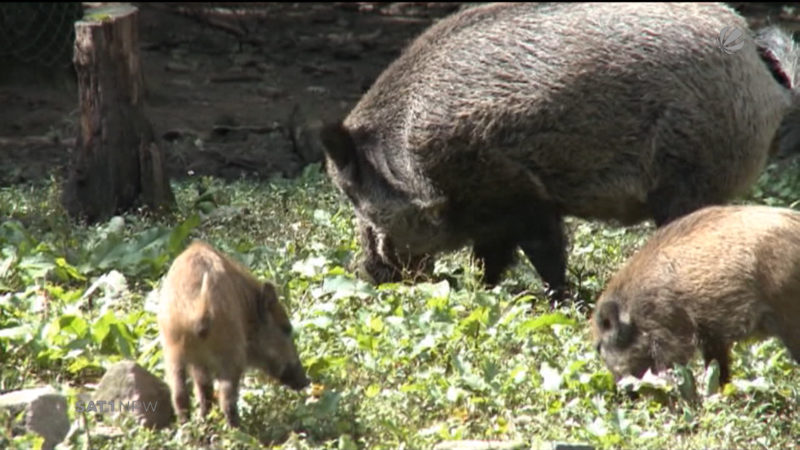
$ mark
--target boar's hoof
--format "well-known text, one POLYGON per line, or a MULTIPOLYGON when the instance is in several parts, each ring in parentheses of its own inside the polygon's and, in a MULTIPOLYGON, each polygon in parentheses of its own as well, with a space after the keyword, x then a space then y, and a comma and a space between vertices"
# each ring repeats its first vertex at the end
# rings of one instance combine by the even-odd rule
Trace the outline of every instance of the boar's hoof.
POLYGON ((550 302, 552 306, 557 306, 557 304, 562 303, 573 302, 572 294, 567 286, 561 286, 555 287, 545 286, 545 295, 550 302))
POLYGON ((429 279, 433 271, 434 265, 434 258, 425 256, 403 265, 386 263, 379 258, 364 258, 359 265, 358 276, 376 285, 384 283, 391 283, 400 282, 404 280, 410 280, 414 282, 423 281, 429 279))
POLYGON ((358 276, 363 279, 373 284, 378 285, 384 283, 398 282, 402 280, 402 276, 401 272, 379 260, 369 259, 364 259, 359 266, 358 276))

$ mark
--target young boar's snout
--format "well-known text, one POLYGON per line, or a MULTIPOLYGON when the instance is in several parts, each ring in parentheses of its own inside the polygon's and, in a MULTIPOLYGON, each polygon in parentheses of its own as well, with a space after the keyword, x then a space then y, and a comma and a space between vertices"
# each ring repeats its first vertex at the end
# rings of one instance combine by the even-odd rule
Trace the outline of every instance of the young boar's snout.
POLYGON ((281 383, 295 390, 301 390, 307 387, 310 383, 310 382, 302 365, 298 363, 298 364, 287 366, 284 370, 279 379, 281 383))

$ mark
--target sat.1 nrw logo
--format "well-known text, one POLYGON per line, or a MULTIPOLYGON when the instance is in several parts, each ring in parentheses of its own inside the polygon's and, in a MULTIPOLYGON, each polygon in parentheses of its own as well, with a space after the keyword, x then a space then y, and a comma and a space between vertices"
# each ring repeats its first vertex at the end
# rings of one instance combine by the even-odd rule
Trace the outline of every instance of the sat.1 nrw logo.
POLYGON ((718 38, 720 49, 727 54, 732 54, 742 49, 744 45, 744 33, 740 28, 733 26, 726 26, 721 30, 718 38))

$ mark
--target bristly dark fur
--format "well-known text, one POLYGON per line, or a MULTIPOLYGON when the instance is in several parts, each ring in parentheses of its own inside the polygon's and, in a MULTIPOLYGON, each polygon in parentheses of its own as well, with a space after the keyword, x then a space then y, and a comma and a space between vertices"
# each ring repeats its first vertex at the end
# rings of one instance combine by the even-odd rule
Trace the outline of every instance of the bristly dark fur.
POLYGON ((437 23, 420 36, 383 73, 346 118, 325 137, 328 173, 354 206, 360 232, 364 271, 375 283, 402 279, 403 269, 436 254, 470 245, 484 264, 485 281, 498 282, 520 247, 548 285, 559 290, 565 289, 566 255, 562 218, 567 215, 631 224, 652 218, 659 227, 704 206, 723 203, 747 190, 757 180, 771 151, 799 137, 800 123, 783 121, 782 142, 776 145, 776 133, 794 100, 786 80, 797 81, 797 48, 784 46, 786 37, 773 29, 756 40, 746 32, 744 46, 731 54, 718 47, 719 32, 728 25, 747 29, 746 21, 723 3, 563 3, 543 4, 503 3, 470 7, 437 23))
POLYGON ((592 322, 595 345, 606 364, 617 379, 627 375, 641 376, 648 368, 656 372, 671 368, 676 364, 687 364, 699 348, 707 365, 714 359, 719 363, 721 384, 731 379, 729 357, 730 349, 734 342, 751 337, 777 336, 783 341, 796 361, 800 362, 800 272, 800 212, 789 209, 760 206, 717 206, 702 209, 674 221, 661 229, 614 275, 598 301, 592 322))

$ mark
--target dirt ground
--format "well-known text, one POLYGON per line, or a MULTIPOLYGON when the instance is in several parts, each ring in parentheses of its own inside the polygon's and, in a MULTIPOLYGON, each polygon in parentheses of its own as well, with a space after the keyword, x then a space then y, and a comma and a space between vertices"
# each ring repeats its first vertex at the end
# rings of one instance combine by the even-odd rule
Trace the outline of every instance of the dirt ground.
MULTIPOLYGON (((318 121, 343 117, 402 48, 435 20, 460 8, 459 3, 253 3, 237 8, 235 4, 195 3, 191 4, 139 3, 141 58, 147 90, 147 113, 167 157, 171 177, 210 174, 230 179, 245 176, 294 176, 308 163, 322 158, 311 136, 318 121), (212 10, 209 5, 225 7, 212 10)), ((61 72, 44 74, 23 70, 0 81, 0 186, 56 175, 66 165, 75 140, 78 96, 74 78, 67 68, 61 72)), ((789 13, 778 4, 736 4, 755 26, 774 21, 800 32, 800 7, 789 13)))

